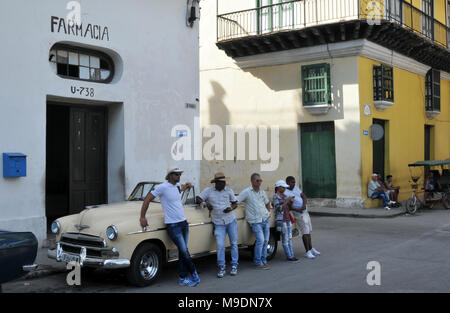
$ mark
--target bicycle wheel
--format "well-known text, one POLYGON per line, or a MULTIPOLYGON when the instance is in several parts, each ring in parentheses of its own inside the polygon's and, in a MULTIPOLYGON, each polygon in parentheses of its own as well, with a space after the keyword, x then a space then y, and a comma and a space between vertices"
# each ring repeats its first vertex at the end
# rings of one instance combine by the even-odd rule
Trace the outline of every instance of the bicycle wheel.
POLYGON ((442 198, 442 202, 445 209, 450 209, 450 191, 445 192, 447 193, 443 193, 442 198))
POLYGON ((415 211, 416 213, 418 207, 417 200, 415 197, 412 197, 408 199, 406 203, 406 209, 407 213, 411 214, 415 214, 415 211))

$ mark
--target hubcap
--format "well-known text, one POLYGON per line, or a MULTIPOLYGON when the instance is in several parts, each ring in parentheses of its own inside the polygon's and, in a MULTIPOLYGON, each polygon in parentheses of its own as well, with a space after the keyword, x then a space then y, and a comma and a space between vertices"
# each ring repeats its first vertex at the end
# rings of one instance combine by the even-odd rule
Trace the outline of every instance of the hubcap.
POLYGON ((158 271, 159 267, 159 261, 158 257, 155 252, 150 251, 142 256, 140 264, 140 273, 142 277, 146 280, 150 280, 155 277, 158 271))
POLYGON ((273 240, 272 237, 269 241, 267 248, 267 255, 269 256, 273 254, 275 249, 275 245, 273 240))

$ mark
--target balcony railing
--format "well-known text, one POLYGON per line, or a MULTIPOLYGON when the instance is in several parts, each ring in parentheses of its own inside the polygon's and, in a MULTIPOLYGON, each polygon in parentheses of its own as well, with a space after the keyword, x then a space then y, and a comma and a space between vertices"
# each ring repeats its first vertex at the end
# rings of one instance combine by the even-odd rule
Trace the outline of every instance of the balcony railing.
MULTIPOLYGON (((385 14, 383 18, 388 21, 399 24, 413 32, 420 34, 440 45, 444 47, 450 48, 450 28, 440 22, 424 12, 418 9, 411 4, 403 0, 385 0, 385 14)), ((368 13, 359 15, 361 19, 368 18, 368 13)))
POLYGON ((252 9, 217 15, 217 41, 222 41, 283 31, 292 30, 359 19, 366 20, 372 24, 378 22, 373 18, 399 24, 415 33, 420 34, 444 47, 450 48, 450 28, 403 0, 385 0, 383 5, 370 7, 375 2, 367 0, 296 0, 259 7, 252 9))
POLYGON ((338 22, 342 20, 357 19, 359 15, 359 0, 293 0, 295 1, 286 2, 264 6, 258 8, 223 14, 218 16, 218 41, 226 40, 287 30, 298 29, 314 26, 320 24, 338 22))

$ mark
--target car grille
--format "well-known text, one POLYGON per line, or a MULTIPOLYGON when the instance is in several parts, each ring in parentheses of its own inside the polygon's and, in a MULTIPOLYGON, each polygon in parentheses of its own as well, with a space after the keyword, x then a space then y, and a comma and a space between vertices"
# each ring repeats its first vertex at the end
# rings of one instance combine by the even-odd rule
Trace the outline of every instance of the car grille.
POLYGON ((81 248, 84 247, 86 248, 86 255, 90 257, 102 258, 102 251, 104 251, 106 247, 106 242, 101 237, 78 234, 66 233, 61 236, 60 244, 63 251, 68 253, 79 254, 81 253, 81 248))
POLYGON ((104 248, 106 245, 104 239, 100 237, 94 236, 67 233, 62 235, 61 240, 63 242, 88 247, 104 248))

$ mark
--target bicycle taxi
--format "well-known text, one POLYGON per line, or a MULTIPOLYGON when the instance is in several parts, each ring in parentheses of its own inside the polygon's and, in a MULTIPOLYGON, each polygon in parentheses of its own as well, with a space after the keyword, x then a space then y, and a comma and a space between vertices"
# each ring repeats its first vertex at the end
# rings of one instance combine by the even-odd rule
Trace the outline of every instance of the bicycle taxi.
POLYGON ((450 209, 450 159, 444 160, 435 160, 421 161, 410 164, 408 164, 411 178, 410 182, 412 189, 412 196, 407 200, 406 209, 408 213, 413 214, 418 210, 416 209, 427 208, 431 209, 436 205, 442 204, 445 209, 450 209), (422 183, 420 183, 422 177, 423 179, 422 183))

